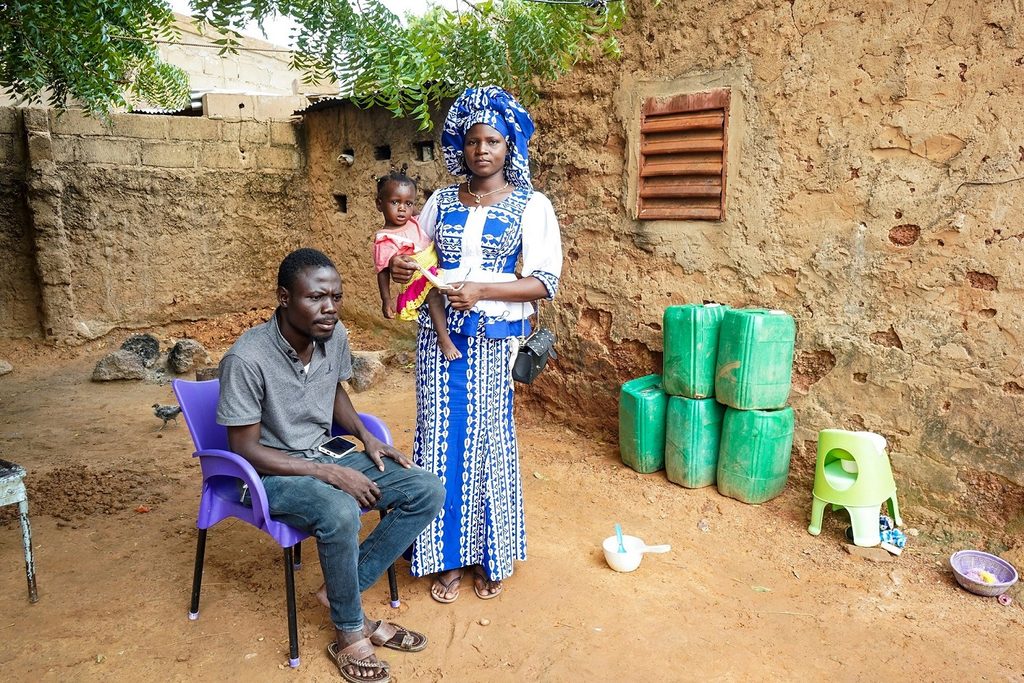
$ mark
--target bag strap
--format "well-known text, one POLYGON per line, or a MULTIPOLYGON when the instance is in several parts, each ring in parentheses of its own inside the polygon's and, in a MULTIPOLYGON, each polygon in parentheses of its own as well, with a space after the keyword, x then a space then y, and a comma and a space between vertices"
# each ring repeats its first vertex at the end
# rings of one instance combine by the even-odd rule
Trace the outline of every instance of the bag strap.
MULTIPOLYGON (((531 302, 521 302, 521 337, 526 338, 525 329, 525 320, 526 322, 525 307, 526 303, 533 303, 531 302)), ((537 330, 541 328, 540 312, 543 299, 536 300, 537 330)))

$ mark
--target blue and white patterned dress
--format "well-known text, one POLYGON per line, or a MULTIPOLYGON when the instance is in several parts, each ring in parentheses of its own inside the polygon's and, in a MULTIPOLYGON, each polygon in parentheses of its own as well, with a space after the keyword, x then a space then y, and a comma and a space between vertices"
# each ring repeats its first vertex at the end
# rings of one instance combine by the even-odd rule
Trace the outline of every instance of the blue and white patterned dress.
MULTIPOLYGON (((532 311, 532 304, 481 301, 470 311, 447 310, 448 332, 463 358, 448 362, 441 353, 425 306, 420 312, 417 351, 417 421, 413 451, 414 462, 440 477, 448 493, 440 515, 423 531, 412 548, 412 573, 417 576, 478 564, 484 567, 490 580, 502 580, 513 574, 513 562, 527 559, 522 488, 513 411, 512 355, 518 346, 515 339, 529 333, 530 325, 524 320, 532 311)), ((435 241, 445 281, 514 282, 520 259, 522 277, 533 276, 545 284, 548 300, 557 292, 562 263, 559 227, 549 200, 534 190, 516 188, 509 197, 492 206, 471 208, 461 204, 457 185, 439 190, 428 200, 420 216, 421 227, 435 241)))

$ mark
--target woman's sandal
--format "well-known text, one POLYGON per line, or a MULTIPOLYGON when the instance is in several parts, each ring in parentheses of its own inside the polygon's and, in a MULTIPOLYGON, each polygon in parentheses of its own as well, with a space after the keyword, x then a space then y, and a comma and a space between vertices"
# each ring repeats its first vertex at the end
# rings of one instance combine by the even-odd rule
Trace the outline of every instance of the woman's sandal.
POLYGON ((328 654, 335 663, 342 677, 351 683, 389 683, 391 679, 390 674, 390 666, 387 662, 375 658, 369 659, 375 655, 372 643, 369 639, 364 638, 340 650, 336 641, 329 644, 327 648, 328 654), (352 665, 358 668, 376 670, 378 674, 366 677, 357 676, 346 671, 344 667, 352 665))
POLYGON ((483 568, 478 566, 474 571, 474 592, 479 599, 486 600, 497 598, 503 591, 503 585, 502 581, 491 581, 487 576, 483 568), (491 591, 490 593, 482 593, 484 589, 491 591))
POLYGON ((464 576, 466 570, 462 569, 448 581, 446 583, 442 577, 443 572, 439 572, 435 578, 430 593, 432 598, 436 601, 445 604, 453 603, 459 597, 459 584, 464 576), (456 592, 450 597, 446 596, 451 592, 454 586, 456 592), (441 591, 435 591, 436 587, 440 587, 441 591))
POLYGON ((397 624, 381 620, 371 634, 368 636, 373 645, 404 652, 419 652, 427 646, 427 639, 424 634, 407 629, 397 624))

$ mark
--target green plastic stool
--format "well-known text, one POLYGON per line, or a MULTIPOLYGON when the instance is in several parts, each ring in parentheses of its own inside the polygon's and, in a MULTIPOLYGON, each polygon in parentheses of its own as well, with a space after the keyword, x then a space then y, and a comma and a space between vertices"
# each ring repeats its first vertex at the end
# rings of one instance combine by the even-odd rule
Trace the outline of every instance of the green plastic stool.
POLYGON ((886 439, 880 435, 869 432, 856 432, 834 429, 827 429, 819 432, 810 524, 808 530, 811 535, 819 535, 826 505, 831 504, 834 511, 845 507, 850 515, 855 545, 866 547, 876 546, 880 544, 879 509, 882 503, 887 503, 889 513, 896 525, 902 525, 896 495, 896 487, 886 449, 886 439))

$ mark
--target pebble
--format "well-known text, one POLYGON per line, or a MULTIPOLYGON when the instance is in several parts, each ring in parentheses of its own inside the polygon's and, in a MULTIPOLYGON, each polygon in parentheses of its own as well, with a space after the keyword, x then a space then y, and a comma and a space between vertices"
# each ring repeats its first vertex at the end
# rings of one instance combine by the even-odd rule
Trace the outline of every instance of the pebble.
POLYGON ((487 626, 491 623, 489 619, 483 618, 481 618, 478 623, 482 626, 487 626))
POLYGON ((179 662, 184 662, 188 661, 190 655, 186 654, 181 654, 176 657, 176 661, 179 662))
POLYGON ((102 654, 97 654, 95 658, 96 663, 101 663, 105 661, 105 656, 102 654))

